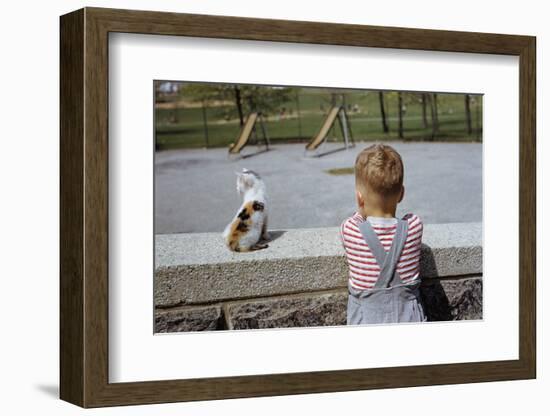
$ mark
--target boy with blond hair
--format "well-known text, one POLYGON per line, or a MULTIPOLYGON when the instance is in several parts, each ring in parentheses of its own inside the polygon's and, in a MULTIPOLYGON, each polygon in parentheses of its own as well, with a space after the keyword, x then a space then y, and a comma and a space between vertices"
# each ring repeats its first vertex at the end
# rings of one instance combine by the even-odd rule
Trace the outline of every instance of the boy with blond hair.
POLYGON ((380 143, 368 147, 358 154, 355 165, 355 191, 358 211, 342 223, 340 231, 349 269, 347 321, 348 325, 408 322, 420 322, 426 320, 419 294, 420 275, 419 270, 423 225, 418 215, 408 214, 401 219, 396 218, 396 208, 404 196, 403 178, 404 169, 401 157, 392 147, 380 143))

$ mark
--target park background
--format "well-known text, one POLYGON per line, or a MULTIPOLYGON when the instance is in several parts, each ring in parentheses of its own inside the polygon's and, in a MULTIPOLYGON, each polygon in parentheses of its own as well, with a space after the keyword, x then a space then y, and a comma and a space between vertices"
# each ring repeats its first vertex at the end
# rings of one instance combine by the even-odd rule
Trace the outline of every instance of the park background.
POLYGON ((544 249, 550 242, 550 221, 544 220, 543 215, 550 207, 548 187, 550 170, 542 165, 550 160, 550 146, 547 141, 548 125, 543 116, 550 102, 550 27, 547 20, 547 5, 540 1, 506 2, 491 0, 484 2, 468 0, 452 5, 433 0, 413 2, 398 0, 393 3, 363 3, 347 0, 310 3, 282 0, 276 2, 197 0, 120 0, 116 2, 104 0, 56 0, 45 2, 23 0, 4 4, 0 15, 3 44, 8 61, 0 69, 4 83, 4 99, 0 104, 4 125, 3 136, 5 145, 0 155, 0 168, 5 201, 1 208, 3 276, 2 288, 5 295, 1 306, 4 340, 1 347, 2 389, 6 393, 0 407, 5 414, 106 415, 279 415, 283 413, 314 412, 318 415, 335 415, 346 409, 364 409, 366 402, 372 412, 386 412, 390 402, 394 413, 413 415, 462 416, 472 414, 545 415, 548 408, 547 392, 550 388, 550 360, 544 354, 549 342, 548 309, 550 286, 545 281, 550 265, 544 249), (87 410, 83 410, 57 399, 58 377, 59 182, 58 111, 59 89, 59 51, 58 16, 84 6, 114 7, 179 12, 394 26, 537 35, 538 153, 538 205, 537 287, 538 374, 538 380, 441 386, 245 399, 87 410), (41 105, 39 111, 30 111, 30 91, 41 105), (21 16, 25 16, 26 28, 21 28, 21 16), (29 307, 22 307, 23 299, 29 307))
MULTIPOLYGON (((301 87, 200 83, 190 83, 174 81, 156 81, 154 85, 155 91, 155 144, 157 150, 204 147, 208 148, 229 146, 235 140, 249 112, 260 111, 266 118, 265 122, 269 138, 274 143, 307 142, 317 133, 331 108, 337 106, 345 107, 355 139, 362 141, 383 141, 404 140, 409 141, 482 142, 482 96, 472 94, 338 89, 301 87)), ((342 133, 335 128, 332 139, 342 141, 342 133)))
POLYGON ((405 168, 405 197, 398 207, 398 217, 413 211, 426 223, 464 223, 481 222, 483 209, 482 174, 483 96, 478 94, 372 90, 166 81, 156 80, 154 84, 155 92, 154 114, 155 126, 155 234, 221 232, 234 215, 241 203, 241 198, 235 191, 235 172, 245 168, 255 170, 263 179, 267 187, 270 230, 278 230, 337 226, 355 211, 354 164, 357 153, 374 142, 391 143, 401 155, 405 168), (249 130, 249 120, 256 120, 253 130, 249 130), (338 117, 332 109, 340 109, 338 117), (262 114, 255 119, 251 114, 262 114))

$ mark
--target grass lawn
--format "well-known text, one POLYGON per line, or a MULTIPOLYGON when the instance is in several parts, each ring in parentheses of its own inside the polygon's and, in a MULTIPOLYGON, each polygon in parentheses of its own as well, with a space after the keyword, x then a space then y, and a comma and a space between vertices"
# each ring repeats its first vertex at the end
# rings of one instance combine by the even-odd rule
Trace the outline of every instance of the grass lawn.
POLYGON ((354 174, 355 170, 354 171, 354 167, 348 167, 344 168, 337 168, 331 169, 324 171, 332 175, 347 175, 354 174))
MULTIPOLYGON (((235 113, 234 106, 227 104, 205 109, 208 137, 207 143, 204 125, 203 111, 201 107, 185 108, 155 108, 156 140, 157 149, 207 147, 226 147, 237 139, 240 129, 238 119, 226 116, 235 113)), ((286 117, 280 117, 276 114, 267 114, 266 127, 271 143, 299 141, 307 142, 318 132, 330 107, 330 96, 326 89, 309 88, 300 90, 299 103, 295 100, 285 103, 286 117)), ((398 108, 397 93, 391 92, 384 93, 387 118, 390 132, 383 134, 380 110, 377 91, 350 91, 345 94, 352 133, 356 141, 385 141, 398 140, 398 108)), ((468 135, 466 129, 464 95, 458 94, 438 94, 438 105, 439 131, 436 141, 481 141, 482 100, 480 96, 474 96, 471 106, 473 133, 468 135)), ((403 93, 405 109, 403 122, 404 130, 404 140, 419 141, 430 140, 432 131, 430 125, 426 128, 423 123, 421 102, 416 94, 403 93)), ((342 140, 340 129, 336 125, 329 136, 335 140, 342 140)), ((430 110, 428 105, 428 122, 430 122, 430 110)))

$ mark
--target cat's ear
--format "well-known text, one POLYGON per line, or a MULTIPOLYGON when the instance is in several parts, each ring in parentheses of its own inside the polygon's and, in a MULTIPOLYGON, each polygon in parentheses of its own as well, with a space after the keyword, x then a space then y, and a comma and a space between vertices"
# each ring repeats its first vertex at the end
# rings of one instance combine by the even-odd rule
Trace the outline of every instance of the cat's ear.
POLYGON ((240 179, 239 179, 244 187, 247 188, 251 188, 254 184, 254 177, 251 175, 242 173, 241 175, 240 173, 240 179))

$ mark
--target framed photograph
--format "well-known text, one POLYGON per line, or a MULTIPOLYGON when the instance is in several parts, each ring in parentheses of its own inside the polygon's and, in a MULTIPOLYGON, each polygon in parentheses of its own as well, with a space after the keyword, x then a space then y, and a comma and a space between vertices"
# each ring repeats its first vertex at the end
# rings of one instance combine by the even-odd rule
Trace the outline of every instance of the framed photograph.
POLYGON ((92 407, 526 379, 536 377, 535 38, 524 36, 107 9, 86 8, 61 16, 61 139, 60 398, 83 407, 92 407))

